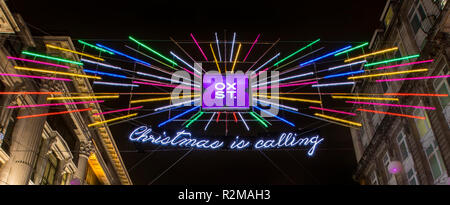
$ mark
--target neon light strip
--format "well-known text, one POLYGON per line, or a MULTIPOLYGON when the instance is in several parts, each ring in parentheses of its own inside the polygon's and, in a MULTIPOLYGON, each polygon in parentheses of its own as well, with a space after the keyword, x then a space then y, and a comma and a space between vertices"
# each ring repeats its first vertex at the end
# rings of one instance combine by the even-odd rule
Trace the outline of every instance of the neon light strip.
POLYGON ((257 42, 260 36, 260 34, 258 34, 254 42, 253 42, 251 47, 245 57, 242 62, 245 62, 250 53, 254 46, 257 42))
POLYGON ((292 101, 306 102, 313 103, 321 104, 322 103, 321 101, 305 99, 297 98, 280 97, 276 96, 271 96, 271 97, 263 95, 256 95, 254 96, 263 97, 269 99, 269 98, 272 99, 278 99, 292 101))
POLYGON ((20 70, 32 71, 37 72, 53 74, 65 75, 70 76, 86 78, 101 79, 101 77, 87 75, 71 73, 65 72, 55 71, 39 69, 34 68, 30 68, 24 67, 14 66, 15 69, 20 70))
POLYGON ((97 57, 92 55, 80 52, 73 50, 67 49, 52 45, 48 44, 46 44, 46 47, 55 49, 64 51, 76 54, 87 57, 98 60, 103 61, 105 60, 102 58, 97 57))
POLYGON ((375 100, 392 101, 399 101, 399 99, 397 98, 385 98, 369 97, 361 97, 345 96, 336 96, 332 95, 332 98, 335 99, 349 99, 366 100, 375 100))
POLYGON ((153 111, 157 111, 166 109, 174 107, 180 106, 184 104, 189 103, 188 107, 189 106, 194 102, 199 101, 201 100, 199 99, 193 99, 195 100, 191 100, 178 103, 166 106, 160 107, 161 108, 157 108, 153 111))
POLYGON ((110 55, 114 55, 114 53, 104 49, 96 46, 92 44, 90 44, 81 40, 78 40, 79 43, 95 49, 100 51, 103 52, 110 54, 110 55))
POLYGON ((336 110, 324 108, 314 107, 315 106, 311 106, 308 108, 313 109, 325 111, 337 113, 349 115, 356 116, 356 114, 354 113, 347 112, 336 110))
POLYGON ((97 43, 96 45, 100 47, 108 50, 114 53, 122 56, 132 60, 148 66, 151 66, 151 64, 136 58, 132 57, 128 55, 113 49, 97 43))
POLYGON ((274 42, 260 57, 247 69, 246 73, 254 67, 268 52, 280 41, 280 39, 276 39, 278 40, 274 42))
POLYGON ((324 58, 334 55, 334 54, 343 51, 341 50, 345 50, 352 47, 350 46, 348 46, 343 48, 332 52, 319 57, 308 61, 300 64, 301 67, 304 67, 305 66, 313 63, 324 58))
MULTIPOLYGON (((281 69, 282 68, 296 61, 304 58, 321 50, 325 48, 323 47, 320 48, 315 50, 302 56, 291 61, 283 65, 276 68, 275 70, 281 69)), ((292 71, 297 69, 301 67, 300 66, 296 66, 296 67, 290 69, 282 72, 282 73, 279 74, 281 75, 287 73, 292 72, 292 71)))
POLYGON ((121 109, 110 111, 99 113, 95 113, 92 115, 103 115, 113 113, 127 111, 131 110, 140 109, 144 107, 142 106, 137 106, 139 107, 134 107, 123 109, 121 109))
POLYGON ((276 66, 288 59, 300 52, 311 46, 316 43, 320 41, 320 39, 318 39, 314 41, 302 48, 296 51, 290 55, 275 63, 273 66, 276 66))
POLYGON ((18 108, 25 108, 42 107, 56 106, 67 105, 84 104, 98 103, 102 103, 105 101, 101 100, 99 101, 92 101, 76 102, 62 103, 44 104, 25 105, 13 106, 8 106, 7 108, 11 109, 18 108))
POLYGON ((382 95, 393 96, 429 96, 442 97, 446 97, 449 95, 447 94, 434 94, 418 93, 385 93, 382 95))
POLYGON ((402 114, 398 113, 384 112, 373 110, 361 109, 357 109, 358 111, 367 112, 382 114, 397 116, 405 117, 410 118, 420 119, 425 120, 425 117, 409 115, 402 114))
POLYGON ((218 124, 220 116, 221 112, 218 112, 218 115, 216 121, 218 124))
POLYGON ((252 88, 252 90, 256 90, 267 89, 279 87, 279 88, 284 87, 289 87, 296 86, 307 85, 314 84, 318 83, 318 81, 315 81, 311 82, 300 83, 292 84, 283 84, 275 86, 269 86, 254 88, 252 88))
POLYGON ((361 60, 363 61, 352 62, 354 63, 345 64, 333 67, 328 68, 326 71, 336 70, 337 69, 345 67, 348 67, 359 64, 367 63, 367 61, 365 60, 361 60))
POLYGON ((343 62, 348 62, 363 58, 366 58, 367 57, 376 55, 388 52, 398 50, 398 47, 395 47, 391 48, 378 51, 363 55, 351 58, 348 59, 343 62))
POLYGON ((139 45, 150 51, 155 54, 159 56, 165 60, 171 63, 176 66, 178 66, 178 64, 170 59, 166 57, 158 52, 154 50, 148 46, 142 43, 130 36, 129 35, 129 39, 133 41, 139 45))
POLYGON ((175 70, 179 70, 175 68, 174 67, 163 62, 157 59, 152 57, 153 56, 150 56, 145 53, 135 49, 127 45, 125 45, 125 47, 135 52, 140 54, 157 62, 165 66, 175 70))
POLYGON ((84 69, 82 70, 86 73, 89 73, 99 75, 103 75, 113 77, 125 79, 129 78, 127 76, 121 75, 110 73, 98 71, 86 69, 84 69))
POLYGON ((98 81, 94 81, 93 84, 102 85, 114 86, 129 87, 139 87, 139 85, 132 84, 118 83, 112 82, 98 81))
MULTIPOLYGON (((150 77, 156 78, 161 80, 165 80, 171 82, 172 82, 172 79, 170 79, 163 77, 150 74, 141 72, 136 72, 137 74, 150 77)), ((182 82, 177 80, 174 80, 174 82, 183 84, 188 86, 192 86, 191 84, 182 82)), ((194 84, 193 86, 196 87, 201 87, 199 86, 194 84)))
POLYGON ((186 123, 188 123, 194 118, 202 112, 200 111, 196 113, 187 120, 182 123, 183 127, 186 123))
POLYGON ((348 72, 337 74, 324 76, 323 79, 326 79, 339 77, 351 75, 362 73, 366 72, 363 70, 359 70, 357 71, 348 72))
POLYGON ((230 62, 232 62, 232 59, 234 51, 234 47, 236 35, 236 32, 234 32, 233 37, 231 50, 229 63, 230 62))
POLYGON ((420 109, 424 109, 435 110, 435 108, 433 107, 416 106, 408 105, 389 104, 381 103, 373 103, 367 102, 351 101, 346 101, 346 103, 358 104, 375 105, 382 106, 399 107, 413 108, 420 109))
POLYGON ((415 54, 417 55, 406 56, 404 57, 391 59, 377 62, 366 64, 365 63, 364 67, 367 67, 375 65, 384 64, 396 61, 406 60, 407 59, 416 58, 420 56, 419 54, 415 54))
POLYGON ((54 57, 40 54, 30 52, 26 51, 22 51, 22 54, 26 55, 30 55, 31 56, 43 58, 51 60, 63 62, 79 65, 83 65, 83 63, 76 61, 69 60, 67 59, 54 57))
POLYGON ((115 118, 109 119, 110 120, 101 121, 89 124, 88 127, 91 127, 104 124, 106 123, 115 121, 127 118, 133 117, 137 115, 137 113, 132 113, 134 114, 131 114, 115 118))
POLYGON ((195 90, 199 90, 201 89, 189 87, 183 86, 174 85, 164 84, 156 83, 152 83, 137 81, 133 81, 131 82, 135 84, 150 85, 164 87, 168 87, 177 88, 186 89, 195 90))
POLYGON ((237 123, 237 118, 235 112, 233 112, 234 120, 235 118, 235 123, 237 123))
POLYGON ((270 59, 265 63, 252 72, 253 73, 255 73, 260 69, 266 65, 270 62, 272 61, 280 55, 280 53, 277 54, 273 57, 270 59))
POLYGON ((291 107, 275 103, 262 100, 261 99, 253 98, 254 100, 268 104, 273 105, 280 107, 287 108, 285 109, 290 109, 295 111, 299 111, 297 110, 299 109, 291 107))
POLYGON ((217 32, 215 32, 216 42, 217 47, 218 51, 219 57, 220 62, 222 62, 222 60, 220 50, 219 41, 217 36, 217 32))
POLYGON ((306 76, 312 75, 315 73, 313 72, 308 72, 310 73, 306 73, 297 75, 284 78, 280 79, 276 81, 272 81, 256 85, 251 86, 254 87, 264 85, 275 82, 281 82, 286 80, 295 79, 293 78, 298 78, 306 76))
POLYGON ((365 46, 369 44, 367 41, 366 43, 364 43, 353 48, 351 48, 349 49, 336 54, 333 56, 338 56, 343 54, 346 53, 350 52, 357 49, 365 46))
POLYGON ((201 106, 197 106, 195 107, 190 109, 180 114, 175 116, 172 118, 168 119, 168 120, 163 122, 158 125, 158 127, 164 126, 166 124, 182 116, 187 114, 188 113, 193 111, 199 108, 201 106))
POLYGON ((205 54, 195 38, 191 32, 190 35, 193 40, 201 52, 206 61, 208 61, 208 60, 205 54))
POLYGON ((186 129, 187 128, 199 118, 205 113, 201 111, 200 110, 200 114, 198 115, 186 125, 186 129))
POLYGON ((82 58, 81 57, 81 61, 97 65, 105 67, 119 70, 123 70, 122 68, 115 66, 111 65, 98 62, 89 60, 82 58))
POLYGON ((23 95, 21 94, 25 95, 29 94, 32 95, 30 94, 43 95, 48 95, 52 94, 59 95, 63 93, 61 92, 0 92, 0 94, 9 95, 23 95))
POLYGON ((232 74, 234 71, 234 69, 238 58, 241 47, 241 43, 239 43, 238 50, 237 49, 236 57, 235 57, 231 72, 232 74))
POLYGON ((221 72, 221 71, 216 57, 213 49, 212 44, 210 44, 210 48, 214 58, 215 63, 216 63, 217 68, 220 74, 221 72))
POLYGON ((196 74, 191 71, 187 70, 186 68, 182 67, 182 69, 191 74, 198 78, 202 78, 200 76, 196 74))
POLYGON ((295 124, 292 123, 285 119, 273 114, 272 113, 260 108, 257 106, 252 106, 255 108, 259 109, 260 111, 264 111, 263 112, 268 114, 288 124, 293 127, 295 127, 295 124))
POLYGON ((345 124, 344 124, 330 120, 318 117, 311 115, 306 114, 294 111, 282 108, 278 108, 280 109, 291 113, 297 114, 302 116, 307 117, 314 119, 323 121, 335 124, 342 126, 353 128, 352 126, 345 124))
POLYGON ((363 125, 360 123, 355 122, 342 119, 326 115, 321 114, 319 113, 315 113, 314 115, 328 119, 333 120, 340 122, 346 123, 357 126, 361 127, 363 125))
POLYGON ((311 86, 313 87, 326 87, 333 86, 348 85, 353 85, 356 83, 354 82, 343 82, 339 83, 335 83, 323 84, 317 84, 311 86))
POLYGON ((442 78, 446 78, 450 77, 450 75, 445 75, 441 76, 431 76, 421 77, 405 78, 389 79, 376 80, 376 82, 385 82, 396 81, 413 80, 420 80, 427 79, 442 78))
POLYGON ((92 109, 93 108, 86 108, 88 109, 83 109, 68 111, 56 112, 40 114, 32 115, 22 116, 18 116, 17 119, 22 119, 38 117, 46 116, 57 115, 70 113, 79 112, 88 111, 92 109))
POLYGON ((86 96, 70 97, 48 97, 47 100, 71 100, 88 99, 115 99, 120 97, 117 95, 113 95, 115 96, 86 96))
MULTIPOLYGON (((204 129, 204 131, 206 131, 208 127, 216 113, 215 111, 206 125, 204 129)), ((217 35, 217 34, 216 33, 216 35, 217 35)))
POLYGON ((349 80, 355 79, 368 78, 382 76, 396 75, 409 73, 422 72, 426 72, 429 70, 427 69, 417 69, 413 70, 409 70, 393 72, 379 73, 378 74, 364 75, 358 76, 348 77, 349 80))
POLYGON ((157 98, 153 98, 137 100, 131 100, 130 103, 133 104, 137 103, 150 102, 161 101, 177 99, 183 99, 197 97, 201 96, 199 95, 188 95, 190 96, 174 97, 169 97, 157 98))
POLYGON ((257 117, 256 116, 255 114, 257 113, 251 112, 250 113, 251 115, 265 127, 267 128, 268 126, 263 122, 265 121, 263 121, 257 117))
POLYGON ((62 65, 50 63, 39 61, 27 59, 14 57, 10 56, 7 56, 8 59, 23 61, 35 63, 40 64, 52 66, 57 67, 65 68, 69 69, 71 67, 62 65))
POLYGON ((19 77, 28 78, 45 79, 50 80, 67 81, 73 81, 70 79, 62 78, 48 77, 40 76, 26 75, 14 74, 4 73, 0 73, 0 76, 4 76, 19 77))
POLYGON ((430 63, 434 61, 432 58, 431 60, 427 60, 414 62, 407 63, 394 65, 381 67, 375 68, 379 70, 384 69, 393 68, 405 66, 413 65, 417 64, 430 63))
POLYGON ((182 62, 196 72, 200 74, 202 73, 196 69, 192 66, 190 65, 175 54, 171 51, 170 52, 171 56, 172 55, 180 61, 182 62))
POLYGON ((240 117, 248 132, 250 130, 245 120, 242 116, 240 112, 238 112, 238 114, 240 117))

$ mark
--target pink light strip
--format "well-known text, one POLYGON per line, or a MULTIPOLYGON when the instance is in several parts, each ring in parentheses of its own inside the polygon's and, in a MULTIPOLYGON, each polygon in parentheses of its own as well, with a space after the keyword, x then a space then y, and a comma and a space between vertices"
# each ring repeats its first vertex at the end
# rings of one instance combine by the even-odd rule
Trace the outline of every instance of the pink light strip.
POLYGON ((9 59, 23 61, 35 63, 40 64, 52 66, 57 67, 65 68, 69 69, 71 67, 62 65, 50 63, 39 61, 27 59, 20 58, 9 56, 6 57, 9 59))
POLYGON ((132 83, 139 84, 147 85, 151 85, 163 87, 170 87, 175 88, 175 87, 184 89, 199 90, 201 90, 197 88, 193 88, 184 86, 173 85, 165 84, 151 83, 136 81, 132 81, 132 83))
POLYGON ((260 35, 259 33, 252 45, 250 49, 246 55, 243 61, 241 62, 245 62, 252 49, 257 42, 259 37, 260 37, 260 35))
POLYGON ((295 84, 284 84, 276 86, 269 86, 254 88, 252 88, 252 90, 256 90, 265 89, 271 88, 282 87, 287 87, 296 86, 305 85, 314 84, 318 83, 318 81, 314 81, 312 82, 301 83, 295 84))
POLYGON ((429 63, 434 61, 432 58, 431 60, 427 60, 421 61, 413 62, 402 64, 387 66, 386 66, 375 68, 379 70, 384 69, 399 67, 411 65, 426 63, 429 63))
POLYGON ((445 75, 441 76, 431 76, 421 77, 405 78, 389 79, 376 80, 376 82, 384 82, 395 81, 412 80, 418 80, 427 79, 442 78, 446 78, 450 77, 450 75, 445 75))
POLYGON ((263 72, 267 71, 270 67, 268 67, 263 70, 252 76, 251 75, 251 79, 255 78, 256 77, 263 72))
POLYGON ((66 105, 84 104, 97 103, 101 103, 105 102, 102 100, 98 100, 100 101, 90 101, 76 102, 62 103, 44 104, 25 105, 13 106, 9 106, 6 108, 22 108, 39 107, 55 106, 66 105))
POLYGON ((435 107, 428 107, 420 106, 404 105, 391 104, 379 103, 364 102, 356 101, 346 101, 346 103, 360 104, 375 105, 385 106, 398 107, 404 107, 420 109, 424 109, 435 110, 435 107))
POLYGON ((190 35, 194 41, 195 43, 198 47, 204 57, 207 62, 208 60, 205 54, 199 45, 197 41, 193 35, 192 32, 190 35))
POLYGON ((73 81, 70 79, 62 78, 48 77, 40 76, 26 75, 14 74, 4 73, 0 73, 0 76, 4 76, 19 77, 29 78, 44 79, 51 80, 68 81, 73 81))
POLYGON ((202 78, 200 76, 196 74, 191 71, 187 70, 186 68, 182 67, 183 69, 184 70, 193 75, 199 78, 202 78))
POLYGON ((139 106, 137 107, 133 107, 129 108, 121 109, 110 111, 99 113, 95 113, 92 115, 103 115, 113 113, 119 112, 132 110, 139 109, 143 108, 143 106, 139 106))
POLYGON ((308 108, 313 109, 327 111, 337 113, 350 115, 355 116, 358 114, 354 113, 353 113, 341 111, 330 109, 322 108, 311 106, 308 108))

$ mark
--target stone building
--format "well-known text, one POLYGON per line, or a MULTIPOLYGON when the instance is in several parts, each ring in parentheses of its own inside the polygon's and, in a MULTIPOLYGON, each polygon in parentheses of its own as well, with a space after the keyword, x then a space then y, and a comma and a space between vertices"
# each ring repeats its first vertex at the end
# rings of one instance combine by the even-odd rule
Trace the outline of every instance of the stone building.
MULTIPOLYGON (((380 114, 366 113, 362 112, 356 120, 362 122, 363 126, 360 130, 351 129, 355 152, 358 164, 353 178, 361 184, 401 184, 410 185, 449 184, 450 158, 450 97, 408 96, 398 96, 399 100, 398 104, 435 107, 435 110, 378 106, 362 106, 362 108, 367 109, 426 117, 424 120, 380 114), (394 161, 401 162, 402 170, 396 174, 391 174, 388 170, 388 165, 394 161)), ((397 78, 426 76, 449 75, 450 39, 450 21, 447 0, 388 0, 380 19, 380 27, 374 33, 369 46, 370 51, 375 51, 397 46, 399 49, 395 52, 386 53, 367 60, 371 62, 403 56, 419 54, 421 56, 410 61, 416 61, 434 59, 432 63, 414 65, 407 67, 401 67, 410 69, 425 68, 429 69, 428 73, 396 75, 384 78, 397 78)), ((397 81, 377 83, 372 79, 365 80, 355 87, 355 92, 364 93, 417 93, 450 94, 450 83, 448 78, 435 78, 437 79, 397 81)), ((386 69, 380 72, 390 72, 394 70, 386 69)), ((409 62, 405 61, 391 63, 398 64, 409 62)))
MULTIPOLYGON (((5 94, 5 92, 19 92, 23 91, 46 92, 61 92, 66 96, 72 96, 72 93, 92 93, 93 91, 89 81, 85 78, 70 77, 71 81, 57 81, 42 79, 33 79, 0 75, 0 132, 0 184, 17 185, 29 184, 52 185, 80 184, 103 185, 113 184, 124 185, 131 185, 132 183, 111 133, 107 125, 88 129, 88 124, 103 120, 103 116, 93 116, 92 113, 102 112, 98 103, 42 107, 31 107, 12 109, 6 107, 13 105, 30 105, 48 103, 46 98, 52 95, 16 94, 5 94), (89 112, 75 112, 61 115, 45 116, 22 119, 16 119, 20 116, 79 109, 92 108, 89 112)), ((20 15, 11 13, 4 1, 0 0, 0 73, 30 75, 55 76, 17 70, 13 66, 23 66, 50 70, 55 68, 48 66, 7 59, 8 56, 25 58, 20 53, 24 50, 31 50, 44 54, 79 61, 79 56, 75 54, 46 48, 45 44, 50 44, 68 49, 75 50, 70 37, 60 36, 32 36, 20 15)), ((84 74, 81 67, 70 64, 71 69, 68 71, 84 74)), ((67 100, 63 102, 71 102, 74 100, 67 100)), ((46 59, 35 59, 44 61, 46 59)))

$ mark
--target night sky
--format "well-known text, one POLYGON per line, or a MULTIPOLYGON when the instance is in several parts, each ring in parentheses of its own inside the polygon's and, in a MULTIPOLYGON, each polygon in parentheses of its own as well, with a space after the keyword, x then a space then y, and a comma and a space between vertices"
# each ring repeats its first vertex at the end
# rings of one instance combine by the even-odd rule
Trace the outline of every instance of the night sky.
MULTIPOLYGON (((123 45, 137 46, 128 40, 129 35, 143 40, 153 48, 167 55, 172 51, 183 54, 168 38, 171 37, 178 41, 191 41, 189 34, 193 33, 199 41, 214 41, 214 32, 218 32, 219 38, 231 40, 233 32, 237 32, 237 41, 252 41, 261 33, 260 42, 273 42, 280 38, 280 43, 266 55, 262 62, 281 51, 281 56, 286 56, 299 48, 307 42, 319 38, 323 40, 314 48, 325 47, 323 52, 332 51, 343 47, 369 41, 375 29, 380 25, 379 19, 386 1, 366 1, 356 0, 326 1, 260 1, 251 2, 243 1, 217 1, 220 3, 187 1, 153 1, 144 4, 143 1, 41 1, 15 0, 7 2, 13 12, 19 13, 30 26, 33 35, 63 35, 92 42, 98 42, 131 53, 123 45)), ((210 128, 206 134, 202 133, 205 122, 194 123, 190 130, 196 137, 205 136, 227 140, 239 134, 249 138, 270 135, 277 138, 279 133, 286 131, 307 132, 306 135, 317 131, 325 139, 313 157, 308 157, 305 150, 283 150, 259 152, 254 150, 240 151, 219 150, 213 151, 194 150, 172 167, 170 166, 189 151, 184 149, 150 146, 140 146, 129 142, 126 135, 139 125, 146 124, 155 126, 168 117, 168 113, 157 114, 131 122, 109 125, 134 184, 207 184, 355 184, 352 177, 356 164, 349 128, 282 112, 280 116, 285 117, 296 124, 297 128, 293 130, 281 122, 272 122, 273 126, 266 130, 256 123, 250 123, 253 132, 247 133, 241 123, 228 122, 229 133, 225 136, 225 123, 211 123, 210 128), (142 162, 135 166, 143 158, 142 162)), ((103 105, 104 111, 128 107, 128 96, 117 101, 103 105)), ((324 97, 324 106, 344 110, 351 109, 343 103, 337 102, 328 97, 324 97)), ((269 45, 256 45, 247 61, 256 61, 269 45)), ((195 59, 203 59, 193 43, 181 44, 195 59)), ((282 104, 298 107, 301 112, 314 114, 306 108, 310 104, 281 101, 282 104)), ((166 102, 144 104, 144 110, 139 111, 140 115, 151 113, 150 109, 168 104, 166 102)), ((158 89, 148 86, 133 92, 169 92, 169 89, 158 89)), ((165 130, 169 133, 177 132, 182 122, 173 122, 165 130)), ((328 61, 317 65, 318 70, 343 62, 328 61)), ((111 59, 107 62, 130 67, 130 64, 111 59)), ((93 86, 96 92, 113 92, 103 87, 93 86)), ((317 92, 317 90, 301 87, 296 92, 317 92)), ((328 88, 325 92, 349 91, 345 89, 328 88)), ((248 64, 241 64, 236 69, 246 70, 248 64)), ((141 66, 133 69, 152 72, 141 66)), ((76 47, 81 49, 80 44, 74 43, 76 47)), ((215 69, 215 65, 204 65, 215 69)), ((145 98, 145 96, 136 96, 135 98, 145 98)), ((140 55, 141 59, 150 60, 140 55)), ((295 90, 291 88, 282 92, 295 90)), ((119 92, 130 92, 125 89, 119 92)), ((227 119, 233 120, 230 114, 227 119)))

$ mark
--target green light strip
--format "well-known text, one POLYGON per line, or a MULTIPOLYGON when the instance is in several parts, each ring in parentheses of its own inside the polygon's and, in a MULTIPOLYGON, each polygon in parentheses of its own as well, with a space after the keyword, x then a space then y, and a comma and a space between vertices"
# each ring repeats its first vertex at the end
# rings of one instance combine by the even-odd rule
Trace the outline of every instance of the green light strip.
POLYGON ((365 46, 369 44, 368 42, 365 43, 360 45, 353 48, 351 48, 347 50, 345 50, 334 55, 334 56, 338 56, 342 54, 347 53, 349 52, 365 46))
POLYGON ((187 124, 186 127, 187 128, 194 122, 204 114, 204 112, 200 111, 200 114, 196 115, 198 116, 196 117, 187 124))
POLYGON ((175 62, 164 56, 158 52, 152 49, 146 45, 140 42, 133 38, 134 37, 129 36, 129 39, 135 42, 141 46, 152 52, 157 55, 166 60, 174 65, 178 66, 179 65, 175 62))
POLYGON ((78 40, 78 42, 82 44, 90 47, 100 51, 103 52, 107 53, 111 55, 114 55, 114 53, 104 49, 88 43, 81 40, 78 40))
POLYGON ((200 111, 196 113, 192 116, 186 121, 181 124, 184 125, 192 120, 193 118, 199 114, 200 114, 201 111, 200 111))
POLYGON ((289 58, 300 52, 316 43, 320 41, 320 39, 318 39, 316 40, 304 47, 300 49, 288 56, 274 64, 273 66, 276 66, 282 62, 283 62, 289 58))
POLYGON ((33 56, 47 59, 57 61, 69 63, 79 65, 83 65, 83 63, 82 62, 74 61, 66 59, 60 58, 49 56, 44 55, 30 52, 26 51, 22 51, 22 54, 27 55, 29 55, 33 56))
POLYGON ((367 67, 375 65, 383 64, 391 62, 404 60, 414 58, 416 58, 420 56, 419 54, 415 54, 417 55, 406 56, 404 57, 391 59, 377 62, 366 64, 365 63, 364 67, 367 67))
POLYGON ((265 127, 267 128, 268 127, 265 123, 264 121, 263 121, 259 118, 258 118, 256 113, 252 112, 250 112, 251 115, 265 127))

